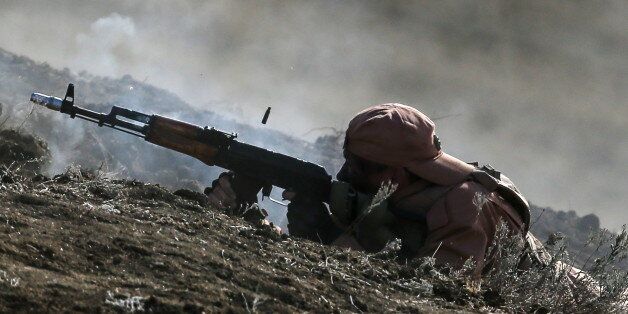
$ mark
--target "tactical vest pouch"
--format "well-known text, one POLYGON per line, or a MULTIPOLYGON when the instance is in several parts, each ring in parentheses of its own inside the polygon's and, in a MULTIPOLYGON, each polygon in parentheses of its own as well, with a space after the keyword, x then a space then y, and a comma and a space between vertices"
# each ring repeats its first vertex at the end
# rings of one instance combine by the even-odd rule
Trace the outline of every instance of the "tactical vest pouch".
POLYGON ((530 221, 530 208, 529 204, 510 179, 498 171, 494 170, 490 165, 485 165, 484 167, 478 168, 469 175, 470 180, 474 181, 482 185, 490 192, 495 192, 510 204, 517 212, 521 218, 524 224, 524 230, 526 234, 529 229, 530 221))
POLYGON ((330 196, 330 211, 335 221, 341 226, 347 227, 352 222, 356 215, 355 212, 357 193, 349 183, 341 181, 333 181, 330 196))
POLYGON ((388 209, 388 202, 385 200, 373 205, 373 196, 357 192, 348 183, 340 181, 333 181, 331 191, 329 209, 335 222, 347 230, 346 232, 352 232, 359 244, 368 252, 376 252, 380 250, 390 241, 395 237, 391 227, 395 221, 395 216, 388 209))

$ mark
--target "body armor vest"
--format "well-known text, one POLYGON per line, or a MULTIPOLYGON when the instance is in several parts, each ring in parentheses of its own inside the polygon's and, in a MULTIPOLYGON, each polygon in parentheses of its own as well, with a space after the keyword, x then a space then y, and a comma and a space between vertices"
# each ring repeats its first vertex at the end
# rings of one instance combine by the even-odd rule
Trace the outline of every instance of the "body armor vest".
MULTIPOLYGON (((528 231, 530 222, 530 209, 527 201, 509 178, 494 169, 489 165, 478 167, 478 163, 472 163, 476 168, 464 181, 472 181, 480 184, 490 192, 495 192, 510 204, 517 212, 523 221, 525 234, 528 231)), ((413 209, 411 210, 401 208, 393 205, 390 209, 398 218, 425 223, 426 219, 426 212, 440 199, 459 184, 449 186, 437 186, 429 187, 418 193, 412 196, 413 209)))

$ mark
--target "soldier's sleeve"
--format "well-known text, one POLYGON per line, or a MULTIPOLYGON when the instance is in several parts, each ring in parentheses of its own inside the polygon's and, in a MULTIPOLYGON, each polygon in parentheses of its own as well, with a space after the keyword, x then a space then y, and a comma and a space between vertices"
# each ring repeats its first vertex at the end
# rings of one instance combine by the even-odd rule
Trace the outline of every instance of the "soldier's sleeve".
POLYGON ((490 228, 487 224, 483 211, 490 210, 491 205, 489 201, 482 198, 485 190, 475 183, 466 182, 451 191, 434 205, 427 213, 427 219, 428 232, 425 244, 419 252, 419 256, 435 256, 437 265, 447 265, 457 268, 462 266, 466 260, 471 258, 475 262, 477 274, 482 269, 485 254, 488 244, 492 237, 490 228), (478 203, 486 200, 484 204, 478 203))

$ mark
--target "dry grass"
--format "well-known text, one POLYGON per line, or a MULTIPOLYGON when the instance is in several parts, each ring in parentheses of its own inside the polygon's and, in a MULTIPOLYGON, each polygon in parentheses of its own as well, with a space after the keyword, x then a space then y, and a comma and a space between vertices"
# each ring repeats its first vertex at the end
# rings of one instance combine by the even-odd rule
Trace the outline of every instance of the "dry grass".
POLYGON ((567 250, 564 239, 553 239, 545 245, 547 255, 539 260, 534 260, 529 268, 521 269, 522 260, 532 255, 531 249, 518 237, 512 237, 503 223, 498 229, 494 243, 488 254, 498 257, 499 261, 482 279, 479 292, 491 306, 509 311, 540 312, 599 313, 626 312, 628 303, 628 273, 616 266, 628 255, 628 236, 625 226, 620 234, 613 235, 605 231, 592 235, 590 244, 601 247, 610 242, 612 249, 582 270, 572 267, 572 259, 567 250))
MULTIPOLYGON (((376 254, 363 254, 344 252, 325 247, 320 249, 320 259, 312 259, 307 268, 307 273, 332 286, 354 287, 343 292, 347 300, 332 299, 327 294, 319 300, 309 300, 320 305, 331 303, 345 302, 355 311, 366 311, 375 308, 373 301, 366 302, 364 296, 355 291, 378 290, 388 293, 405 294, 404 300, 413 306, 418 306, 423 302, 439 302, 443 299, 471 310, 521 312, 625 312, 628 299, 628 274, 614 265, 625 259, 628 252, 628 233, 625 228, 617 236, 605 231, 593 234, 589 238, 589 245, 602 253, 600 258, 589 257, 583 272, 570 276, 572 256, 567 252, 564 238, 555 237, 545 244, 550 258, 543 263, 536 263, 529 269, 521 270, 522 255, 530 253, 524 242, 516 237, 510 237, 507 229, 501 225, 498 231, 489 255, 499 256, 500 262, 479 281, 470 279, 467 275, 474 265, 470 261, 460 271, 446 272, 435 267, 434 259, 429 257, 412 261, 405 265, 392 265, 399 244, 392 243, 386 251, 376 254), (611 249, 606 251, 602 248, 610 245, 611 249)), ((120 197, 127 194, 140 203, 152 204, 148 199, 159 199, 170 200, 175 198, 156 187, 142 185, 141 196, 132 186, 128 191, 110 195, 105 191, 94 187, 105 188, 112 184, 102 178, 108 174, 81 170, 71 166, 65 173, 45 181, 27 186, 29 180, 13 172, 17 167, 4 168, 6 175, 14 177, 16 182, 4 185, 6 189, 16 192, 43 193, 47 190, 64 188, 64 195, 82 195, 93 194, 102 199, 102 206, 78 206, 86 213, 105 212, 109 214, 109 199, 121 201, 120 197), (72 182, 65 187, 57 184, 64 181, 72 182)), ((119 309, 129 311, 137 310, 150 299, 138 298, 136 294, 107 294, 104 303, 119 309)), ((262 293, 256 293, 254 289, 236 297, 246 310, 253 311, 267 305, 262 293)), ((17 289, 27 282, 19 279, 22 275, 0 271, 0 283, 7 289, 17 289)), ((289 241, 281 244, 281 250, 286 251, 289 247, 294 251, 292 259, 286 259, 286 265, 297 268, 301 247, 291 247, 287 244, 305 245, 297 241, 289 241)), ((395 188, 391 186, 382 189, 373 206, 390 194, 395 188)), ((260 233, 249 226, 250 230, 238 231, 237 235, 260 233)), ((269 252, 264 252, 265 259, 273 260, 279 258, 269 252)), ((174 224, 156 219, 155 224, 162 226, 174 224)), ((133 214, 133 207, 121 211, 133 214)), ((232 241, 243 241, 238 237, 232 241)), ((134 217, 140 217, 138 211, 134 217)))

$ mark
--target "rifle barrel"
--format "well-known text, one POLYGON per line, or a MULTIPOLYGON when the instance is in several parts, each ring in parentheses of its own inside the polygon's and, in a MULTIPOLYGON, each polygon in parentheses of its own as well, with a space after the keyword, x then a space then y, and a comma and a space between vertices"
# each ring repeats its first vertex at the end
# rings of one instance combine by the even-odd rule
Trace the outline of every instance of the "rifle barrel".
MULTIPOLYGON (((141 137, 145 137, 147 130, 147 124, 150 122, 151 116, 124 108, 113 106, 111 112, 108 114, 101 113, 77 106, 72 105, 68 112, 63 112, 69 114, 72 118, 77 117, 92 122, 96 123, 100 126, 104 126, 116 129, 135 136, 141 137), (130 120, 137 122, 138 124, 120 119, 116 116, 121 116, 130 120)), ((63 100, 60 98, 39 93, 32 93, 30 100, 34 103, 55 111, 62 111, 63 100)))

